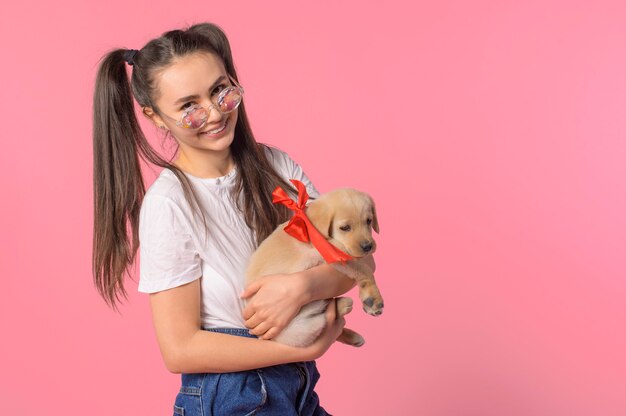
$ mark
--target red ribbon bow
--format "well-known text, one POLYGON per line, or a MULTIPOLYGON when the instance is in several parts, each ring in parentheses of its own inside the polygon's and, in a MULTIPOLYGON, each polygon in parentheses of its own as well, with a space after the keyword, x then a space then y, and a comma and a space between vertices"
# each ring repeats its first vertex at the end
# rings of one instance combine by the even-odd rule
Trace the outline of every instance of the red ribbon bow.
POLYGON ((284 230, 293 237, 303 242, 311 242, 327 263, 340 262, 345 262, 354 258, 340 250, 328 242, 324 237, 313 225, 305 214, 304 209, 309 198, 305 185, 301 182, 294 179, 289 180, 298 188, 298 202, 293 201, 282 188, 278 187, 272 193, 273 199, 273 203, 280 203, 286 206, 295 212, 289 223, 285 226, 284 230))

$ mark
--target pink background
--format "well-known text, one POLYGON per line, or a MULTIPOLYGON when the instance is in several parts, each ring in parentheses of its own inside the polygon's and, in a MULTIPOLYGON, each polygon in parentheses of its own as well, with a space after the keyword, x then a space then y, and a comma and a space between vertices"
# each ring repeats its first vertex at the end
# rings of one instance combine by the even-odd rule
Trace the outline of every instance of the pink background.
MULTIPOLYGON (((626 166, 626 8, 621 1, 530 1, 314 2, 183 2, 110 0, 100 2, 50 1, 5 3, 0 17, 2 150, 0 157, 2 195, 0 264, 3 282, 0 292, 0 400, 2 414, 39 415, 170 415, 180 377, 165 370, 155 339, 146 295, 136 293, 136 282, 127 281, 131 296, 118 315, 105 307, 91 282, 92 196, 91 100, 97 60, 111 47, 139 47, 166 30, 205 20, 219 23, 229 35, 256 138, 287 150, 303 167, 321 191, 348 185, 371 193, 378 202, 380 226, 377 278, 387 305, 383 316, 375 320, 356 308, 348 324, 364 334, 368 343, 359 350, 337 344, 318 362, 323 375, 318 388, 324 406, 336 415, 370 414, 448 416, 533 415, 626 415, 626 248, 625 192, 626 166)), ((147 131, 158 144, 154 128, 147 131)))

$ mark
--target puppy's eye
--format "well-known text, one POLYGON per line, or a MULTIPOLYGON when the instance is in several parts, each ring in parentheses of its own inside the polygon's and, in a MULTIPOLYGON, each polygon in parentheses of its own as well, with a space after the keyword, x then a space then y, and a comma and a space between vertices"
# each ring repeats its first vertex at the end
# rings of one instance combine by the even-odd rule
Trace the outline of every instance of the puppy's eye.
POLYGON ((370 225, 372 223, 372 219, 370 218, 368 218, 367 221, 367 225, 370 225))
POLYGON ((345 226, 340 227, 340 230, 345 231, 350 231, 351 227, 349 225, 345 225, 345 226))

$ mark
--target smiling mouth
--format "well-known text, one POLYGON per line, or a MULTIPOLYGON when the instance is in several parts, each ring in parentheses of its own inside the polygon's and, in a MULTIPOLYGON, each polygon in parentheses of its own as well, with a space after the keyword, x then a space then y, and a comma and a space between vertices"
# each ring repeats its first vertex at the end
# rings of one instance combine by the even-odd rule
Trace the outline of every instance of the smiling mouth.
POLYGON ((224 121, 223 125, 216 129, 207 131, 206 132, 202 132, 199 134, 204 134, 213 135, 217 134, 223 131, 229 123, 230 117, 229 117, 224 121))

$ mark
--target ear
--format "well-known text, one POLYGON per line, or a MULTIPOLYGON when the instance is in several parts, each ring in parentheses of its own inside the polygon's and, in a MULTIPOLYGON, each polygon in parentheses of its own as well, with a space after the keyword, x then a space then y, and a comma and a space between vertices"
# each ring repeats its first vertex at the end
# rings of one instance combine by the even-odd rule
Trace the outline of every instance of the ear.
POLYGON ((142 109, 142 113, 149 119, 158 127, 163 129, 163 128, 167 129, 167 127, 164 122, 162 118, 150 107, 143 107, 142 109))
POLYGON ((372 227, 376 233, 379 233, 379 227, 376 210, 375 204, 373 199, 369 196, 368 196, 370 201, 372 212, 372 217, 373 215, 372 222, 372 227))
POLYGON ((305 213, 316 229, 326 238, 332 238, 332 222, 334 214, 330 207, 321 200, 315 200, 306 207, 305 213))

